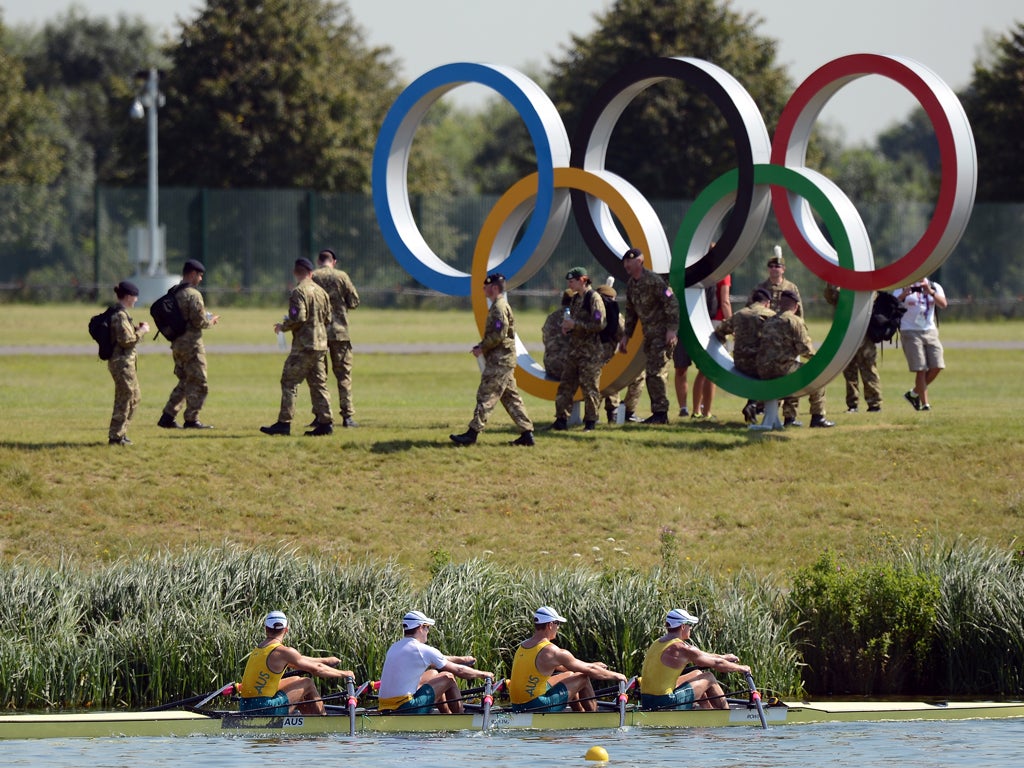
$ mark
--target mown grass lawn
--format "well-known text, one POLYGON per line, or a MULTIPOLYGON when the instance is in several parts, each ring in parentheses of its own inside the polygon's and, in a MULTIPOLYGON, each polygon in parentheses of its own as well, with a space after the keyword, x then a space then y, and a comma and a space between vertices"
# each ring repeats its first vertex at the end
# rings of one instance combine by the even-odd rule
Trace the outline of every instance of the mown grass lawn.
MULTIPOLYGON (((886 347, 881 368, 886 400, 881 414, 844 415, 842 381, 828 387, 829 410, 838 428, 756 436, 743 428, 738 398, 719 392, 716 424, 674 423, 667 427, 602 427, 596 434, 540 432, 534 450, 507 447, 515 432, 500 409, 477 446, 462 451, 451 446, 447 434, 466 428, 479 375, 475 360, 467 354, 359 355, 359 343, 472 342, 477 334, 469 313, 361 310, 354 316, 356 408, 361 427, 326 438, 267 438, 257 430, 277 417, 281 354, 209 354, 211 394, 201 417, 218 428, 201 434, 163 431, 154 426, 174 379, 164 342, 145 342, 139 366, 144 401, 129 433, 135 444, 125 450, 105 445, 113 387, 104 364, 87 355, 0 356, 0 551, 6 560, 22 556, 53 562, 66 553, 99 560, 160 548, 231 541, 245 546, 288 547, 350 559, 391 557, 425 575, 433 558, 484 556, 506 564, 578 563, 641 568, 662 562, 662 548, 674 540, 680 555, 722 572, 748 566, 762 573, 781 573, 811 562, 827 547, 868 560, 885 540, 932 536, 979 538, 1006 547, 1024 531, 1024 416, 1020 410, 1024 352, 949 346, 946 371, 932 388, 933 412, 915 413, 901 397, 910 382, 901 350, 886 347)), ((32 307, 0 306, 5 345, 85 345, 89 307, 32 307)), ((207 344, 274 344, 270 327, 279 312, 230 309, 207 344)), ((1024 327, 1012 324, 949 324, 941 329, 945 342, 1011 341, 1024 337, 1024 327)), ((550 424, 553 405, 527 397, 527 406, 538 426, 550 424)), ((521 328, 539 328, 542 313, 522 313, 521 328)), ((307 419, 308 393, 302 392, 299 425, 307 419)))

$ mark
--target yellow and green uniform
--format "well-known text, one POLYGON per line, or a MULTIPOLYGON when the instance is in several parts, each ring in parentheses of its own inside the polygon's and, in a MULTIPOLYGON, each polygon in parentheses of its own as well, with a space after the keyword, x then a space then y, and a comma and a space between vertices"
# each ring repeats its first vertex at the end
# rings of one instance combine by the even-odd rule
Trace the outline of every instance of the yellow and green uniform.
POLYGON ((285 670, 276 673, 268 667, 268 657, 274 650, 282 645, 279 641, 253 650, 248 659, 239 688, 240 699, 240 712, 259 710, 259 714, 267 716, 277 716, 286 715, 290 709, 287 694, 278 689, 285 670))
POLYGON ((509 691, 513 711, 527 711, 536 712, 557 711, 563 708, 568 700, 568 692, 565 686, 560 683, 552 687, 549 683, 550 675, 542 674, 537 665, 537 658, 540 652, 552 642, 544 640, 531 648, 519 646, 514 657, 509 683, 509 691))
POLYGON ((694 693, 689 683, 685 683, 677 688, 675 683, 683 669, 666 666, 661 660, 662 654, 670 646, 683 641, 679 638, 672 638, 666 641, 658 639, 649 647, 642 666, 641 691, 642 707, 649 709, 693 709, 694 693))

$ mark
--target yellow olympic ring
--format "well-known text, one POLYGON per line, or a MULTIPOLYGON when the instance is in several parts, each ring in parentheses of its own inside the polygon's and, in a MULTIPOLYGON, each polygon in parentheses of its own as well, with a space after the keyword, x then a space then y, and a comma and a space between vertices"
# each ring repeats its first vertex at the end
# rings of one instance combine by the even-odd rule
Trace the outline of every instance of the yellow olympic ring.
MULTIPOLYGON (((652 249, 668 249, 667 238, 650 204, 628 182, 609 172, 562 167, 554 169, 554 185, 556 189, 573 189, 582 191, 606 203, 622 224, 630 241, 642 250, 646 267, 650 268, 652 249)), ((507 254, 500 251, 510 246, 515 235, 531 212, 538 192, 538 176, 536 172, 523 178, 506 191, 489 212, 476 242, 471 271, 471 295, 474 314, 479 331, 483 335, 489 306, 482 289, 491 262, 500 262, 507 254)), ((615 354, 603 369, 600 381, 600 390, 625 388, 644 368, 644 357, 640 355, 643 339, 642 329, 629 339, 626 354, 615 354)), ((548 400, 555 400, 559 382, 545 377, 544 368, 534 360, 516 334, 517 365, 515 373, 518 386, 530 394, 548 400)), ((573 398, 580 399, 581 395, 578 389, 573 398)), ((522 277, 514 284, 521 284, 526 278, 522 277)), ((508 282, 513 285, 514 275, 508 282)))

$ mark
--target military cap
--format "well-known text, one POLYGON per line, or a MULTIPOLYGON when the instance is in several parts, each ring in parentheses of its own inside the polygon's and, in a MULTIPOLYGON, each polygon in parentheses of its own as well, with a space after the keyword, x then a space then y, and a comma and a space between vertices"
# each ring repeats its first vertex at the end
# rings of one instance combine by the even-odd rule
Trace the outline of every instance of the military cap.
POLYGON ((310 272, 314 271, 314 267, 311 261, 304 257, 296 259, 294 266, 298 268, 302 268, 310 272))
POLYGON ((789 300, 795 303, 799 303, 799 299, 798 295, 794 292, 790 290, 783 290, 780 294, 780 298, 789 300))
POLYGON ((582 278, 583 277, 588 277, 588 272, 586 268, 581 266, 577 266, 569 270, 566 275, 566 280, 582 278))
POLYGON ((139 288, 133 283, 129 281, 121 281, 115 288, 115 293, 119 296, 131 295, 134 296, 139 296, 140 292, 139 288))
POLYGON ((751 295, 751 301, 757 303, 763 302, 772 300, 769 292, 763 288, 756 288, 751 295))
POLYGON ((183 274, 190 272, 196 272, 205 273, 206 269, 202 262, 195 259, 189 259, 184 263, 183 270, 183 274))
POLYGON ((497 283, 498 284, 504 284, 505 280, 505 276, 500 273, 494 273, 486 276, 483 282, 485 286, 497 283))
POLYGON ((623 260, 638 258, 642 258, 643 254, 641 250, 636 248, 631 248, 623 254, 622 259, 623 260))

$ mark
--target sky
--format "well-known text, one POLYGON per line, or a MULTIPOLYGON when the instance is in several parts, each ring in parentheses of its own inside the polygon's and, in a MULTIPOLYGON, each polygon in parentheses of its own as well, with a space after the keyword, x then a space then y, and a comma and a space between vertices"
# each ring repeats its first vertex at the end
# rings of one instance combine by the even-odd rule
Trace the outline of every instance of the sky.
MULTIPOLYGON (((778 40, 778 61, 787 67, 795 85, 828 60, 845 54, 867 52, 905 55, 927 65, 956 90, 966 85, 988 34, 1002 34, 1024 19, 1022 0, 742 0, 731 0, 732 9, 762 17, 759 33, 778 40)), ((347 0, 372 45, 389 45, 400 62, 403 76, 409 80, 438 65, 456 61, 487 61, 535 71, 544 69, 552 56, 558 57, 575 35, 584 37, 596 29, 595 15, 610 6, 612 0, 347 0)), ((882 130, 905 119, 915 102, 901 87, 880 77, 867 77, 841 90, 827 105, 821 116, 850 143, 870 141, 882 130)), ((173 34, 177 20, 193 18, 201 4, 200 0, 78 0, 89 15, 139 15, 159 29, 173 34)), ((69 8, 68 0, 3 0, 3 17, 6 24, 41 24, 69 8)), ((463 86, 452 95, 462 105, 481 104, 489 92, 478 86, 463 86)))

